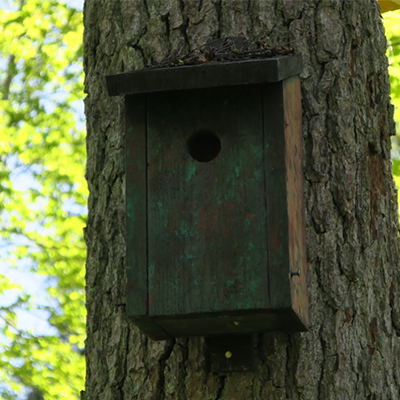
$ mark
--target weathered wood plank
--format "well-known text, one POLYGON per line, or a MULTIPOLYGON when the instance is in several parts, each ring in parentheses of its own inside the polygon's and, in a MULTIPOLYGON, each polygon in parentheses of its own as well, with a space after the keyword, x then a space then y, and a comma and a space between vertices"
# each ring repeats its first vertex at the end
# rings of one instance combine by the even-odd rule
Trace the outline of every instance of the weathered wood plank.
POLYGON ((289 332, 304 331, 304 325, 300 320, 295 312, 290 306, 286 308, 257 310, 250 310, 227 312, 196 314, 176 316, 158 317, 154 317, 154 321, 163 329, 173 337, 200 336, 207 336, 209 337, 230 334, 254 334, 263 332, 283 330, 289 332))
POLYGON ((126 96, 125 101, 126 167, 126 234, 127 260, 126 264, 127 270, 127 311, 128 315, 142 316, 147 314, 147 247, 146 243, 147 229, 147 212, 146 199, 147 195, 146 174, 146 106, 145 95, 136 95, 134 96, 126 96))
POLYGON ((292 306, 306 328, 308 327, 308 304, 306 274, 307 270, 306 255, 305 212, 303 186, 302 161, 303 159, 301 125, 301 118, 302 114, 301 103, 301 94, 300 81, 298 77, 291 77, 283 82, 284 115, 285 123, 285 148, 287 199, 288 227, 289 237, 290 270, 294 272, 300 271, 300 276, 293 275, 290 281, 290 287, 292 295, 292 306))
POLYGON ((291 300, 290 289, 288 280, 289 268, 288 228, 286 175, 285 154, 284 118, 282 82, 274 84, 267 84, 263 86, 263 104, 265 148, 264 152, 266 177, 265 181, 266 193, 268 230, 269 278, 270 286, 269 291, 272 308, 280 308, 291 307, 291 300))
POLYGON ((300 73, 302 68, 302 60, 300 54, 291 56, 281 56, 264 59, 248 60, 237 62, 215 63, 207 63, 200 65, 153 69, 144 69, 106 76, 109 96, 157 92, 173 90, 181 90, 242 85, 281 81, 290 76, 300 73))
POLYGON ((126 154, 126 246, 127 250, 126 257, 126 284, 127 316, 142 330, 150 337, 155 340, 167 339, 171 337, 153 320, 148 315, 148 282, 147 259, 147 187, 146 148, 146 102, 145 95, 125 96, 125 132, 126 154))

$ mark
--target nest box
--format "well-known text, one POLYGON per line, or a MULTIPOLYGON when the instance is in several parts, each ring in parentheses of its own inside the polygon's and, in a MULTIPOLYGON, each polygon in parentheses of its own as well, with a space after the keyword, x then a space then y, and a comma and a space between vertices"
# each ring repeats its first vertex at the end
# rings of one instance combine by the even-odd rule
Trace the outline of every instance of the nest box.
POLYGON ((302 331, 308 328, 308 305, 306 289, 306 256, 302 169, 301 98, 299 77, 301 62, 300 56, 282 56, 267 59, 142 70, 107 76, 109 95, 125 95, 126 163, 126 216, 127 312, 132 321, 150 338, 157 339, 186 336, 207 336, 256 333, 274 330, 302 331))

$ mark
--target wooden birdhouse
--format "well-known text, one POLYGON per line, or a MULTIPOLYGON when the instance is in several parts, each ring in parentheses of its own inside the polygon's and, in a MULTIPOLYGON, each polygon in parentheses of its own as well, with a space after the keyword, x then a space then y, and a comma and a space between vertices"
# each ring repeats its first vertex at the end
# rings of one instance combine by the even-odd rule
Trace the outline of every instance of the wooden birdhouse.
POLYGON ((384 13, 389 11, 393 11, 399 9, 400 9, 400 0, 379 0, 379 3, 381 8, 381 12, 384 13))
POLYGON ((107 85, 110 96, 125 95, 126 163, 126 221, 127 315, 146 335, 156 340, 174 337, 248 334, 277 330, 305 331, 308 324, 308 305, 306 287, 306 256, 302 164, 300 71, 302 58, 292 55, 263 59, 159 69, 148 69, 108 76, 107 85))

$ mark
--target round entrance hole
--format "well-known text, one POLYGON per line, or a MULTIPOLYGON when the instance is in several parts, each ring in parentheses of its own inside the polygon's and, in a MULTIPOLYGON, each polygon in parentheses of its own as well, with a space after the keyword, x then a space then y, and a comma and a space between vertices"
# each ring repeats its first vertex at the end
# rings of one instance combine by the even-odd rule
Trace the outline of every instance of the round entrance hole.
POLYGON ((220 140, 216 134, 210 131, 206 130, 201 131, 197 132, 190 136, 187 142, 187 147, 190 155, 196 160, 200 162, 208 162, 214 159, 219 153, 221 149, 221 144, 220 140))

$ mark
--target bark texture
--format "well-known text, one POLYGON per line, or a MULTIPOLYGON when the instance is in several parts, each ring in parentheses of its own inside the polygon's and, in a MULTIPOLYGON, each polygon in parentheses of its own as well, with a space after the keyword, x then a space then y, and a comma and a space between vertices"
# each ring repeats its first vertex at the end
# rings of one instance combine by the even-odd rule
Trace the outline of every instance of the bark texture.
POLYGON ((89 215, 86 237, 88 247, 87 276, 88 335, 87 344, 87 386, 83 398, 89 400, 183 400, 334 399, 379 400, 400 398, 400 322, 397 202, 391 171, 390 137, 394 132, 390 102, 384 32, 376 0, 87 0, 85 6, 85 49, 87 136, 88 155, 87 176, 90 190, 89 215), (209 372, 207 351, 202 338, 183 339, 161 342, 150 342, 125 318, 124 149, 123 98, 108 98, 104 75, 143 67, 145 63, 162 59, 166 52, 182 49, 184 53, 214 37, 242 36, 263 38, 269 45, 292 46, 303 56, 304 68, 302 75, 304 163, 308 258, 308 278, 311 324, 309 332, 293 334, 278 332, 258 336, 255 372, 220 376, 209 372))

